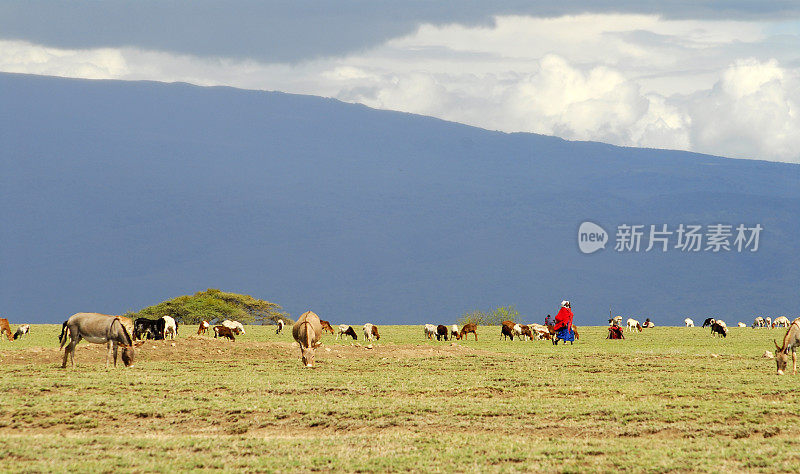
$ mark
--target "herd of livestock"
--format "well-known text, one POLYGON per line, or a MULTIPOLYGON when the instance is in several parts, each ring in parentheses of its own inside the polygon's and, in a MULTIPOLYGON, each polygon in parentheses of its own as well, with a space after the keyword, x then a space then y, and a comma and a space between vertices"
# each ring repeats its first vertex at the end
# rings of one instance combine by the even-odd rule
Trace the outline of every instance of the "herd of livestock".
MULTIPOLYGON (((96 313, 77 313, 62 324, 59 341, 64 351, 62 367, 66 367, 68 360, 74 365, 75 346, 82 340, 100 344, 107 344, 108 350, 106 366, 111 362, 116 366, 118 350, 122 347, 122 360, 125 366, 133 366, 135 353, 134 348, 143 344, 146 339, 174 339, 178 334, 178 322, 170 316, 164 316, 158 319, 139 318, 134 321, 124 316, 107 315, 96 313)), ((322 320, 313 312, 309 311, 302 314, 292 328, 293 337, 299 344, 303 365, 313 366, 315 349, 321 345, 321 337, 324 332, 336 335, 336 339, 350 337, 355 340, 359 338, 353 327, 345 324, 338 325, 335 330, 328 321, 322 320)), ((793 360, 793 373, 796 373, 796 347, 800 345, 800 317, 790 322, 786 316, 780 316, 773 320, 768 317, 757 317, 752 324, 752 328, 788 328, 780 346, 775 340, 777 372, 782 375, 787 367, 790 352, 793 360)), ((555 345, 558 341, 553 325, 521 324, 505 320, 501 325, 500 337, 523 340, 551 340, 555 345)), ((424 337, 428 339, 447 340, 461 340, 472 334, 477 342, 478 325, 469 322, 461 327, 441 325, 425 324, 423 328, 424 337)), ((196 334, 201 335, 213 331, 215 338, 220 337, 235 341, 235 336, 246 333, 244 327, 239 321, 225 320, 213 326, 207 321, 201 321, 196 334)), ((22 324, 12 333, 9 321, 0 317, 0 335, 5 334, 11 342, 30 332, 30 325, 22 324)), ((710 327, 712 336, 728 337, 728 326, 722 319, 706 318, 701 327, 710 327)), ((367 322, 362 328, 364 339, 370 342, 380 339, 378 326, 367 322)), ((648 318, 643 325, 633 318, 627 318, 626 325, 627 331, 640 331, 656 326, 648 318)), ((609 319, 609 339, 616 333, 622 338, 622 316, 609 319)), ((280 334, 284 327, 284 322, 278 319, 276 333, 280 334)), ((688 317, 684 321, 686 327, 694 327, 694 321, 688 317)), ((576 340, 580 338, 577 329, 572 326, 576 340)), ((748 327, 745 323, 739 322, 737 327, 748 327)))

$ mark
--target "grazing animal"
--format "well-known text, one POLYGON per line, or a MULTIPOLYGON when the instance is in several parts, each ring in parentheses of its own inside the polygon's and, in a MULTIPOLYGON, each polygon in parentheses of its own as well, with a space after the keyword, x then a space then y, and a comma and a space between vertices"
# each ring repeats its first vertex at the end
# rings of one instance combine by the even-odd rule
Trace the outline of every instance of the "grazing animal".
POLYGON ((505 341, 508 337, 509 338, 513 341, 515 333, 514 330, 514 325, 512 324, 504 324, 507 322, 504 322, 501 327, 501 336, 505 341))
POLYGON ((376 326, 370 323, 366 323, 363 327, 364 339, 371 342, 374 339, 380 340, 379 339, 378 331, 376 326))
POLYGON ((13 336, 13 340, 15 340, 25 334, 28 334, 30 329, 30 325, 29 324, 26 324, 19 326, 17 330, 14 334, 13 336))
POLYGON ((651 320, 650 322, 649 317, 642 326, 644 328, 651 328, 655 327, 655 325, 651 320))
POLYGON ((14 340, 8 319, 4 318, 0 318, 0 335, 2 335, 2 333, 6 333, 7 336, 9 340, 13 341, 14 340))
POLYGON ((702 327, 705 327, 710 326, 714 323, 715 319, 713 318, 706 318, 703 323, 702 327))
POLYGON ((436 331, 436 337, 439 342, 443 337, 446 342, 448 340, 448 336, 449 332, 448 328, 444 325, 438 325, 436 331))
POLYGON ((323 332, 327 330, 328 332, 329 330, 330 334, 335 334, 335 332, 329 322, 324 320, 320 320, 320 322, 323 332))
POLYGON ((161 316, 164 321, 164 331, 162 337, 164 339, 166 339, 168 334, 170 335, 170 338, 174 340, 177 334, 177 325, 173 317, 167 316, 161 316))
POLYGON ((241 322, 230 320, 225 320, 220 324, 231 329, 232 330, 238 330, 237 334, 241 333, 242 334, 246 334, 246 333, 243 326, 241 322))
POLYGON ((276 324, 277 328, 276 329, 276 334, 280 334, 283 329, 285 324, 283 320, 279 318, 276 324))
POLYGON ((639 321, 635 320, 631 318, 628 318, 626 322, 628 331, 633 331, 638 329, 640 333, 643 329, 639 321))
POLYGON ((431 339, 436 335, 436 326, 431 324, 425 324, 424 329, 424 334, 426 338, 431 339))
POLYGON ((800 318, 796 318, 790 325, 784 337, 782 346, 778 346, 777 342, 774 340, 776 348, 775 357, 777 365, 777 375, 783 375, 788 365, 788 355, 791 351, 793 366, 793 374, 797 374, 797 365, 796 348, 800 343, 800 318))
POLYGON ((338 327, 339 331, 336 338, 338 340, 341 335, 342 339, 346 335, 350 335, 355 340, 357 340, 357 335, 351 326, 344 324, 340 324, 338 327))
POLYGON ((748 326, 743 322, 738 322, 737 326, 742 328, 746 328, 748 326))
POLYGON ((514 332, 520 339, 524 341, 526 337, 532 341, 533 337, 530 327, 527 325, 514 324, 514 332))
POLYGON ((543 325, 536 324, 528 325, 533 331, 536 335, 537 339, 544 339, 551 340, 551 334, 547 326, 543 325))
POLYGON ((770 317, 766 317, 765 320, 765 325, 767 328, 771 328, 772 326, 772 321, 770 317))
POLYGON ((134 333, 133 335, 135 339, 150 339, 159 340, 163 338, 165 321, 163 319, 153 320, 145 318, 137 318, 134 322, 134 333))
POLYGON ((301 315, 292 328, 293 338, 300 344, 300 348, 302 363, 307 367, 313 367, 315 354, 315 349, 323 343, 320 340, 322 329, 319 317, 311 311, 307 311, 301 315))
POLYGON ((450 332, 450 336, 451 340, 458 339, 459 330, 457 325, 453 324, 450 328, 451 334, 450 332))
POLYGON ((765 321, 763 317, 759 316, 754 319, 754 322, 752 326, 754 328, 758 327, 761 328, 765 326, 765 321))
POLYGON ((107 315, 96 313, 76 313, 63 323, 60 338, 60 349, 66 345, 62 364, 62 368, 66 368, 67 360, 71 360, 72 367, 74 367, 74 356, 75 348, 80 341, 84 339, 91 343, 107 344, 108 351, 106 359, 106 369, 113 355, 113 365, 116 367, 118 348, 122 346, 121 358, 126 367, 133 366, 135 354, 133 339, 118 316, 107 315))
POLYGON ((775 318, 772 323, 772 327, 789 327, 790 325, 790 321, 785 316, 782 316, 775 318))
POLYGON ((458 340, 465 339, 467 334, 473 333, 477 342, 477 325, 473 323, 468 323, 463 326, 457 337, 458 340))
POLYGON ((199 325, 197 333, 199 335, 207 333, 207 332, 210 327, 209 321, 203 320, 199 325))
POLYGON ((214 338, 223 337, 230 339, 231 341, 235 341, 234 330, 228 327, 219 325, 213 327, 215 333, 214 338))
POLYGON ((728 329, 724 321, 720 320, 715 320, 711 327, 711 335, 719 334, 720 336, 725 337, 727 336, 728 329))
POLYGON ((688 318, 687 317, 684 321, 686 327, 694 327, 694 322, 692 319, 688 318))

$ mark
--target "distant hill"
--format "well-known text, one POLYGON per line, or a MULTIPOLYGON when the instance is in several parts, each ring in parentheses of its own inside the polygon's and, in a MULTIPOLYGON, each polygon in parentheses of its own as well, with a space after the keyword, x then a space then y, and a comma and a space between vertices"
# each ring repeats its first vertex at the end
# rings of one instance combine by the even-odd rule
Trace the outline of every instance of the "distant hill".
POLYGON ((295 316, 309 308, 333 323, 448 323, 469 310, 514 303, 528 322, 553 314, 562 298, 572 300, 577 324, 604 324, 611 305, 615 314, 653 319, 658 325, 680 324, 685 317, 719 316, 733 324, 760 314, 798 316, 800 305, 800 165, 729 159, 683 152, 628 148, 529 134, 506 134, 409 114, 375 110, 319 97, 162 83, 76 80, 0 73, 0 249, 0 315, 14 322, 57 322, 78 311, 122 313, 211 286, 276 302, 295 316), (613 236, 619 224, 730 224, 763 225, 758 252, 615 252, 613 243, 589 256, 578 251, 577 229, 585 219, 597 223, 613 236))

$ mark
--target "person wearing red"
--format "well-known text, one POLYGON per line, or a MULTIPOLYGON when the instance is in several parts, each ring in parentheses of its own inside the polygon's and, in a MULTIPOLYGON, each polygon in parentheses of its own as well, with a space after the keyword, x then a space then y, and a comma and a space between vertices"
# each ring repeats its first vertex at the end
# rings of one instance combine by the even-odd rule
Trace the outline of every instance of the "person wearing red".
POLYGON ((555 318, 554 330, 556 331, 556 337, 553 338, 553 344, 556 345, 560 339, 566 343, 567 342, 573 343, 575 338, 572 328, 573 314, 570 301, 565 300, 561 302, 561 307, 555 318))

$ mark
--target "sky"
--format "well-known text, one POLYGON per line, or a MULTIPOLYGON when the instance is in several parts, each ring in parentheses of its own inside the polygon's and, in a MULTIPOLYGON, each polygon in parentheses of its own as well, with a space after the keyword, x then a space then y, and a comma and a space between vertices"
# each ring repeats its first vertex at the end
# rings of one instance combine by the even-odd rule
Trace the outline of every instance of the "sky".
POLYGON ((0 71, 94 79, 173 81, 324 96, 371 107, 422 114, 494 130, 555 135, 566 139, 599 141, 626 146, 679 149, 732 157, 800 163, 800 1, 563 1, 559 2, 483 1, 446 2, 341 0, 333 3, 304 0, 266 2, 244 1, 73 1, 10 0, 0 4, 0 71))

